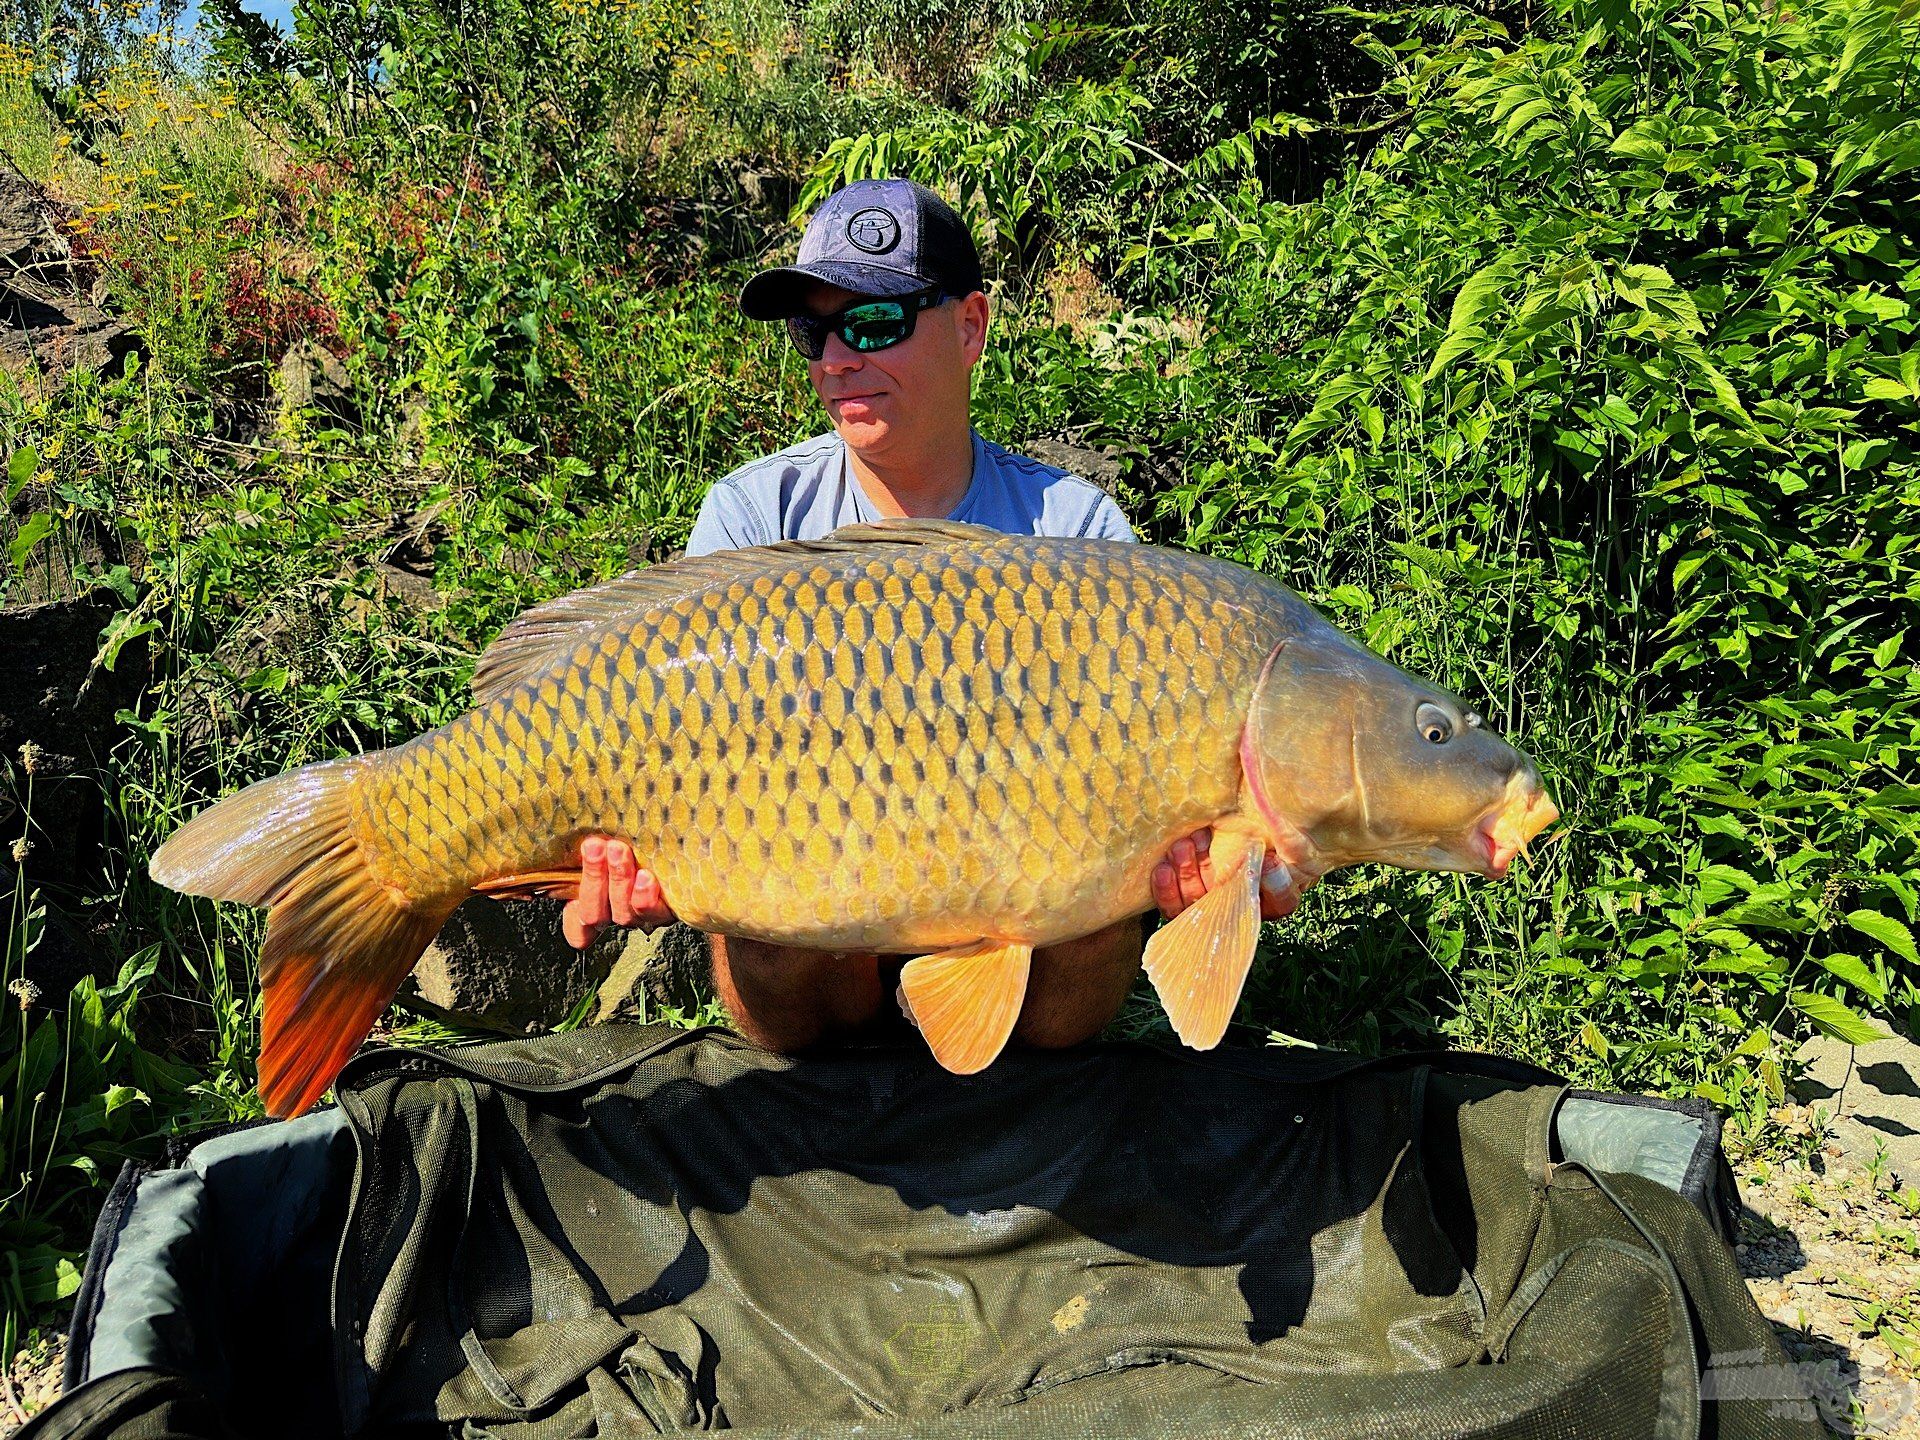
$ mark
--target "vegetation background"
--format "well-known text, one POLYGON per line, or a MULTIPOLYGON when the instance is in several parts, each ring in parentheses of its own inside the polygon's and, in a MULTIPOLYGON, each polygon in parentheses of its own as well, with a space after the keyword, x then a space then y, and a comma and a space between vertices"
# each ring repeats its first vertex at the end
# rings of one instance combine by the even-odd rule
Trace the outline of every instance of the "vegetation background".
MULTIPOLYGON (((823 426, 796 356, 731 308, 742 278, 798 242, 794 219, 844 179, 905 172, 947 191, 985 238, 999 327, 978 383, 980 428, 1013 447, 1060 440, 1100 453, 1134 522, 1152 540, 1230 557, 1284 579, 1389 658, 1473 697, 1541 762, 1567 819, 1504 886, 1372 869, 1331 878, 1266 945, 1236 1035, 1371 1049, 1458 1045, 1521 1055, 1595 1085, 1707 1096, 1764 1136, 1800 1037, 1920 1032, 1920 683, 1913 661, 1919 585, 1920 24, 1914 0, 1571 0, 1362 8, 1121 0, 300 0, 288 35, 219 0, 189 30, 177 6, 34 0, 0 20, 0 160, 65 200, 62 233, 142 344, 127 362, 53 386, 0 374, 6 600, 41 595, 56 575, 114 597, 96 658, 103 673, 143 653, 153 676, 108 736, 109 843, 84 877, 36 876, 33 753, 0 760, 18 812, 0 925, 13 1019, 0 1027, 0 1262, 6 1349, 73 1289, 91 1215, 120 1158, 253 1113, 258 916, 161 892, 144 877, 151 849, 214 795, 295 764, 396 743, 462 712, 475 653, 522 607, 673 553, 712 478, 823 426), (82 916, 125 967, 53 994, 31 979, 56 915, 82 916)), ((1882 1328, 1916 1347, 1914 1315, 1896 1310, 1882 1328)), ((1130 1034, 1161 1024, 1144 1003, 1121 1018, 1130 1034)))

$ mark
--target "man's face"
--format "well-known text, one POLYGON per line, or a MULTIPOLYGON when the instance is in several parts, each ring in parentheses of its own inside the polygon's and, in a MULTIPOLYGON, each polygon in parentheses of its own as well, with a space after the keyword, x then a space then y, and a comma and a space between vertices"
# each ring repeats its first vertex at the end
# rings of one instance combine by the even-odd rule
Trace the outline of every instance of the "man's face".
MULTIPOLYGON (((809 362, 809 376, 837 432, 852 450, 873 454, 914 449, 917 438, 948 433, 957 415, 963 422, 970 409, 970 372, 984 348, 988 309, 985 294, 975 293, 920 312, 912 336, 886 349, 864 353, 851 349, 837 334, 829 335, 822 359, 809 362)), ((839 287, 817 282, 802 301, 813 315, 828 315, 864 297, 839 287)))

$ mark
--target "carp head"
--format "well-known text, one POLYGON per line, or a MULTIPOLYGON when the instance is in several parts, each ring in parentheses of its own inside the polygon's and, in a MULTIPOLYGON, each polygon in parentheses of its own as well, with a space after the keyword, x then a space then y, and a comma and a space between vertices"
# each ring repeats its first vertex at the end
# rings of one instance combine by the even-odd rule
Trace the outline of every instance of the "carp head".
POLYGON ((1417 869, 1461 871, 1502 877, 1516 852, 1559 816, 1531 760, 1488 728, 1458 697, 1412 676, 1333 631, 1291 638, 1270 656, 1258 686, 1242 746, 1243 770, 1283 861, 1314 876, 1345 865, 1373 861, 1417 869))

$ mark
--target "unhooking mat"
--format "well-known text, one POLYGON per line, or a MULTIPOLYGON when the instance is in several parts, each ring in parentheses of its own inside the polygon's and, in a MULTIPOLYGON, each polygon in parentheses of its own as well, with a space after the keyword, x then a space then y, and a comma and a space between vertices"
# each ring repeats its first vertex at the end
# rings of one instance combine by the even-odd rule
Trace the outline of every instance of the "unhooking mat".
POLYGON ((948 1075, 917 1045, 784 1060, 719 1031, 608 1028, 438 1052, 382 1050, 360 1056, 340 1079, 339 1108, 202 1142, 173 1167, 122 1175, 101 1218, 74 1322, 66 1396, 31 1426, 30 1437, 433 1435, 533 1440, 730 1429, 745 1437, 1435 1437, 1812 1437, 1823 1433, 1722 1239, 1734 1199, 1710 1110, 1571 1092, 1556 1076, 1482 1055, 1436 1054, 1373 1060, 1305 1049, 1195 1053, 1127 1043, 1005 1056, 977 1077, 948 1075))

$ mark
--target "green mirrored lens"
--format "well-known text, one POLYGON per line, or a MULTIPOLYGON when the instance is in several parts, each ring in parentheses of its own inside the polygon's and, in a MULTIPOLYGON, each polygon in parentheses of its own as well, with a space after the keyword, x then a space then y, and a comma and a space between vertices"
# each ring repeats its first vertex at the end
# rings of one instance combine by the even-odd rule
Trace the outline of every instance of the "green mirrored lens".
POLYGON ((906 328, 906 308, 898 302, 880 301, 851 307, 842 314, 840 332, 850 347, 858 351, 869 351, 882 348, 898 342, 904 335, 906 328))

